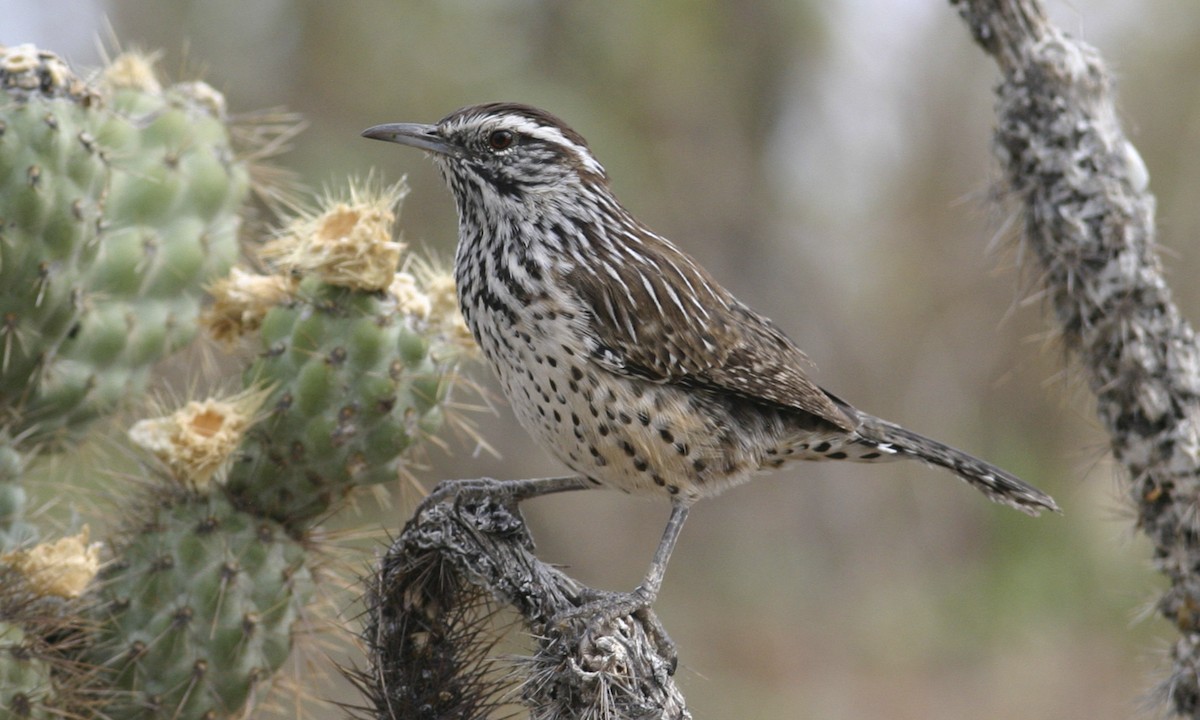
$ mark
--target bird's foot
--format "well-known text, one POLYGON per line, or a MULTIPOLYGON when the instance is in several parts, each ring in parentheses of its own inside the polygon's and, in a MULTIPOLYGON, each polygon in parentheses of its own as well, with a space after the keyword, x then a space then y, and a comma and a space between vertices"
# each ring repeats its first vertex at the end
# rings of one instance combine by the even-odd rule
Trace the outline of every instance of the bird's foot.
POLYGON ((651 609, 656 594, 640 586, 630 593, 589 590, 585 604, 559 614, 553 620, 553 625, 561 632, 582 626, 582 632, 609 625, 619 619, 629 617, 640 623, 658 654, 666 664, 668 674, 673 675, 677 666, 678 658, 675 644, 651 609))

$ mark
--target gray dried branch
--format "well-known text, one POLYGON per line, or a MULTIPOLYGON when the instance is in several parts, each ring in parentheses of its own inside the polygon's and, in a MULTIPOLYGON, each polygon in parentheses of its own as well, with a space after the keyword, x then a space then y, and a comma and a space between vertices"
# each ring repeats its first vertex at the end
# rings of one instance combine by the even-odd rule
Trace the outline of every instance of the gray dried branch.
POLYGON ((598 595, 533 556, 533 543, 512 493, 500 482, 487 480, 444 483, 421 504, 378 566, 368 594, 368 620, 364 638, 372 666, 355 678, 371 699, 371 716, 380 720, 468 718, 485 718, 518 701, 527 707, 533 720, 687 719, 691 717, 671 676, 673 661, 662 641, 661 628, 651 612, 600 623, 584 615, 565 622, 559 620, 598 595), (496 622, 502 604, 513 608, 536 644, 535 655, 501 666, 494 647, 501 633, 496 622))
POLYGON ((1032 249, 1064 343, 1079 359, 1117 461, 1129 471, 1138 527, 1154 542, 1154 563, 1171 581, 1157 608, 1180 631, 1171 651, 1173 669, 1160 691, 1174 713, 1200 718, 1200 523, 1197 516, 1200 470, 1200 355, 1192 328, 1182 319, 1171 298, 1155 248, 1154 205, 1144 164, 1121 130, 1116 114, 1111 79, 1096 51, 1053 27, 1037 0, 952 0, 980 45, 995 59, 1004 77, 998 88, 996 151, 1003 167, 1007 189, 1022 204, 1025 243, 1032 249))

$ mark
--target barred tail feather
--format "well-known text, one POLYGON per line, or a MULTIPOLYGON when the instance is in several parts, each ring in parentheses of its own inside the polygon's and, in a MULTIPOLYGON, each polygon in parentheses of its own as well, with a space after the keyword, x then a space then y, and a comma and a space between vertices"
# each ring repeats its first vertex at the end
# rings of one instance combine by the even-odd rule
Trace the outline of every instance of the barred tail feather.
POLYGON ((1044 510, 1062 512, 1053 498, 1007 471, 972 456, 964 452, 889 422, 859 412, 862 423, 858 429, 858 443, 877 448, 887 455, 917 459, 929 465, 946 469, 955 474, 993 501, 1013 508, 1032 516, 1038 516, 1044 510))

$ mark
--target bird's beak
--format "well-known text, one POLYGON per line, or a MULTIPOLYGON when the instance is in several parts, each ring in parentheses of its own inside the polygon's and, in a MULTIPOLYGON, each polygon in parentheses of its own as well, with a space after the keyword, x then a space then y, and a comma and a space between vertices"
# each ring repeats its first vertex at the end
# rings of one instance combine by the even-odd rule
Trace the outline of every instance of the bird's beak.
POLYGON ((461 155, 461 150, 456 146, 449 143, 437 133, 436 125, 413 123, 392 123, 374 126, 362 132, 362 136, 373 139, 399 143, 434 153, 457 157, 461 155))

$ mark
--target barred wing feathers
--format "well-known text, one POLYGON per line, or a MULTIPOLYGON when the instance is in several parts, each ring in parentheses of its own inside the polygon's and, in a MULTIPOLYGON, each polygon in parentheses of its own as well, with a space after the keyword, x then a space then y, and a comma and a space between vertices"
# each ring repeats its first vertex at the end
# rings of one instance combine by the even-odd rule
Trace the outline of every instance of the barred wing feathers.
POLYGON ((591 314, 585 331, 595 343, 595 360, 613 372, 658 382, 728 393, 757 402, 790 408, 812 414, 850 432, 857 424, 805 375, 808 357, 773 323, 738 301, 695 262, 664 239, 645 231, 637 234, 638 242, 619 248, 592 243, 598 262, 570 270, 563 278, 591 314))

